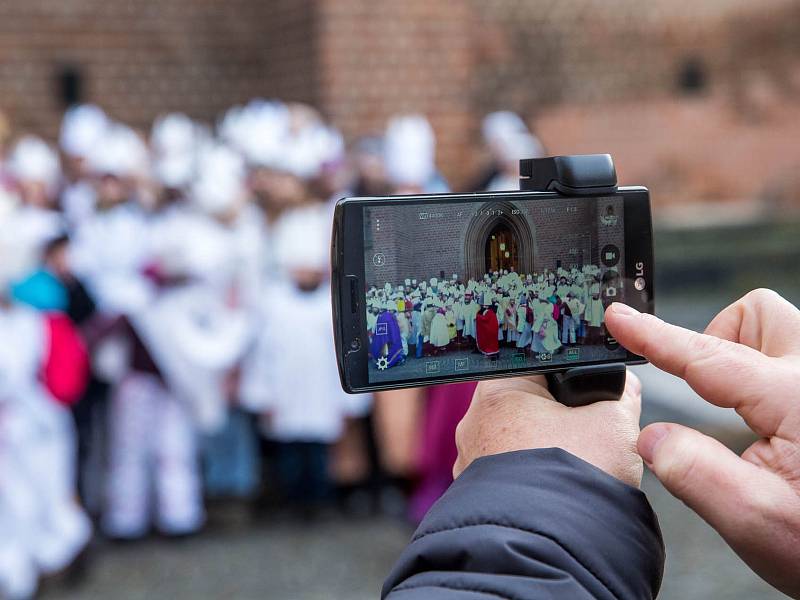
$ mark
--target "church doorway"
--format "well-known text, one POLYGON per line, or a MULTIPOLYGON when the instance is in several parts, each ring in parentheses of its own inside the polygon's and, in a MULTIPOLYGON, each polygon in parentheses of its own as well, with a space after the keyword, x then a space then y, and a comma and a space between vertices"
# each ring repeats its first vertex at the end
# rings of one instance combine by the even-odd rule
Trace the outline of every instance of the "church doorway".
POLYGON ((519 272, 519 264, 518 247, 516 237, 510 227, 504 223, 496 225, 490 232, 485 243, 485 264, 486 272, 493 272, 513 269, 519 272))
POLYGON ((518 205, 510 201, 502 201, 495 199, 480 207, 467 227, 464 238, 464 277, 476 280, 482 279, 486 273, 512 269, 521 274, 532 273, 534 268, 534 256, 536 248, 535 228, 527 215, 520 210, 518 205))

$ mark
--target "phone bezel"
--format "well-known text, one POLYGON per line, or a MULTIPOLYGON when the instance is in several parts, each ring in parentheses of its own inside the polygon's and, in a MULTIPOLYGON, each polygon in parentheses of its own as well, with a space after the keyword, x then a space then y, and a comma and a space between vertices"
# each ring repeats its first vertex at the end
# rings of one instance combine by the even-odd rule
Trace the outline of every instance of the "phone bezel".
MULTIPOLYGON (((563 371, 571 367, 616 363, 641 364, 647 361, 629 351, 624 359, 608 359, 597 361, 579 361, 569 366, 562 364, 546 367, 539 366, 503 369, 491 372, 439 375, 419 379, 369 383, 367 354, 369 349, 364 302, 366 285, 363 218, 365 206, 387 204, 417 204, 475 202, 485 201, 498 197, 504 200, 523 199, 549 199, 563 197, 553 192, 509 191, 465 194, 434 194, 399 196, 344 198, 337 203, 334 215, 332 243, 332 296, 334 333, 338 366, 343 389, 349 393, 356 393, 416 387, 439 384, 548 373, 563 371), (351 292, 354 280, 356 287, 355 296, 351 292)), ((626 299, 633 307, 642 312, 654 313, 654 272, 652 223, 648 190, 643 187, 620 187, 617 192, 567 198, 571 200, 591 200, 619 196, 624 199, 626 299), (632 282, 640 275, 645 283, 643 290, 636 290, 632 282), (637 269, 637 263, 641 263, 642 269, 637 269)))

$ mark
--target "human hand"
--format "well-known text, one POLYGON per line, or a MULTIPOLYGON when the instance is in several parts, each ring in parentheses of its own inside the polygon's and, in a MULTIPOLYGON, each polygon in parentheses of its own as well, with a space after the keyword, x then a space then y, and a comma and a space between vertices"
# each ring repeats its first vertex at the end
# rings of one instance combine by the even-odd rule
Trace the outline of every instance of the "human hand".
POLYGON ((684 379, 701 397, 718 406, 734 409, 760 438, 739 457, 715 439, 678 424, 658 423, 646 427, 639 436, 638 449, 645 462, 669 491, 684 502, 714 527, 756 573, 785 593, 800 599, 800 311, 773 291, 760 289, 751 292, 719 313, 702 335, 664 322, 653 315, 642 314, 617 302, 606 311, 606 325, 611 334, 627 349, 643 356, 656 366, 684 379))
POLYGON ((548 390, 544 376, 504 379, 481 382, 476 389, 469 409, 456 430, 458 457, 453 470, 455 478, 474 460, 483 456, 525 449, 559 447, 588 462, 626 483, 636 487, 640 485, 643 469, 642 462, 636 450, 641 404, 641 384, 635 375, 628 373, 625 391, 620 401, 605 401, 577 408, 571 408, 556 402, 548 390))

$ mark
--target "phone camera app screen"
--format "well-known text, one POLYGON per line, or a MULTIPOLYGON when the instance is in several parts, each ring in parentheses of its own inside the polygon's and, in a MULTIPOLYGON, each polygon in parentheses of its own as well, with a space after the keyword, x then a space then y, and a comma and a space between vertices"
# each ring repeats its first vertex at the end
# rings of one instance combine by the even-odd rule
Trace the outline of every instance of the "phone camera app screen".
POLYGON ((627 354, 605 330, 604 311, 613 301, 625 301, 624 199, 614 196, 604 198, 502 199, 471 203, 405 204, 400 201, 364 208, 364 234, 369 375, 370 384, 518 369, 623 360, 627 354))

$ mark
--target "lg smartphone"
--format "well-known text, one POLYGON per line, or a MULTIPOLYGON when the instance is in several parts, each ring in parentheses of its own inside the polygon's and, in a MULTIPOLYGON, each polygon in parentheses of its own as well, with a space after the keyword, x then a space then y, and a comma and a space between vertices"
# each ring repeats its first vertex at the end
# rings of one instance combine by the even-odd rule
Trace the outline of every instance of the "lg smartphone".
POLYGON ((625 349, 605 330, 604 311, 614 301, 623 302, 643 312, 654 312, 654 274, 651 217, 648 189, 641 187, 625 187, 603 195, 566 197, 553 192, 511 192, 351 198, 340 200, 335 209, 332 243, 332 293, 337 359, 343 390, 353 393, 558 371, 577 366, 613 363, 639 364, 645 360, 625 349))

